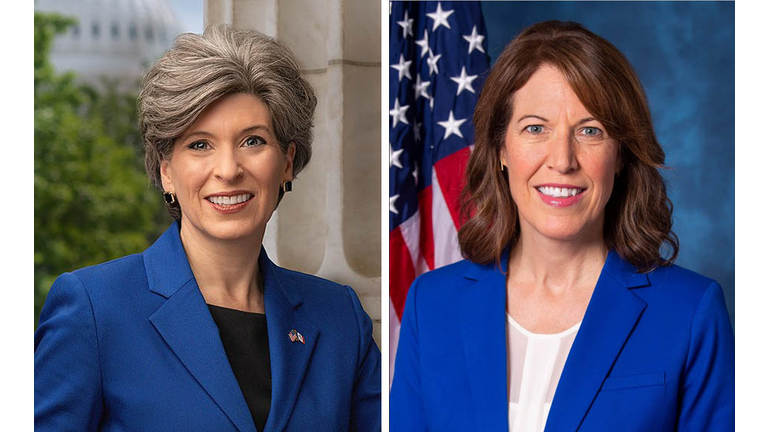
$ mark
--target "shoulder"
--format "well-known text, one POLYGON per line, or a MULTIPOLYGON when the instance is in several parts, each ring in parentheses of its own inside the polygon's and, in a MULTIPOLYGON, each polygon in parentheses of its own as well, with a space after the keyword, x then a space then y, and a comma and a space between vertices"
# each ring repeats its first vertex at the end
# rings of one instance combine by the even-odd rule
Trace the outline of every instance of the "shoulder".
POLYGON ((465 259, 424 273, 416 277, 409 290, 409 296, 427 297, 427 298, 451 296, 464 290, 467 286, 484 279, 488 276, 497 273, 501 274, 501 270, 494 264, 481 265, 465 259))
POLYGON ((96 285, 100 285, 100 282, 111 282, 111 281, 134 277, 138 273, 144 275, 144 262, 142 254, 133 254, 99 264, 82 268, 71 272, 71 274, 81 280, 85 284, 89 286, 96 285))
POLYGON ((365 314, 357 294, 351 287, 320 277, 280 267, 275 266, 276 274, 284 291, 292 296, 296 294, 302 299, 302 307, 309 309, 310 313, 317 314, 318 319, 339 318, 343 316, 354 317, 358 319, 365 314))
POLYGON ((129 290, 133 287, 146 286, 146 273, 142 254, 133 254, 96 265, 82 268, 71 272, 72 276, 78 279, 90 296, 103 297, 129 290))
POLYGON ((687 304, 692 305, 696 305, 708 291, 722 291, 720 285, 714 280, 705 276, 677 265, 671 265, 669 266, 662 266, 647 274, 650 285, 653 288, 649 292, 661 295, 679 305, 687 304))
POLYGON ((141 292, 150 293, 146 288, 147 281, 142 254, 134 254, 96 265, 86 267, 62 274, 55 281, 46 298, 45 304, 52 308, 62 297, 66 298, 79 299, 88 303, 97 317, 109 316, 123 311, 122 305, 142 299, 141 292))
POLYGON ((310 298, 327 299, 335 302, 348 296, 348 291, 346 286, 321 277, 292 270, 281 267, 275 266, 276 272, 281 284, 288 290, 296 290, 300 292, 304 298, 310 298))

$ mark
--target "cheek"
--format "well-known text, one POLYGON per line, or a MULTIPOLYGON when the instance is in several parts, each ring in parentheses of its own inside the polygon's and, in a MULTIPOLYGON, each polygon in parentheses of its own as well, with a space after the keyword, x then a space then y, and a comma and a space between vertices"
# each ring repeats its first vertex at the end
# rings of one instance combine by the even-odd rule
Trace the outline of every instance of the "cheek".
POLYGON ((585 167, 596 186, 602 192, 601 195, 605 195, 603 199, 605 202, 612 193, 617 165, 617 159, 615 154, 609 153, 590 158, 585 167))
POLYGON ((541 161, 542 157, 536 150, 526 150, 518 146, 511 150, 506 150, 506 155, 509 177, 511 185, 516 185, 516 187, 525 186, 542 165, 541 161))

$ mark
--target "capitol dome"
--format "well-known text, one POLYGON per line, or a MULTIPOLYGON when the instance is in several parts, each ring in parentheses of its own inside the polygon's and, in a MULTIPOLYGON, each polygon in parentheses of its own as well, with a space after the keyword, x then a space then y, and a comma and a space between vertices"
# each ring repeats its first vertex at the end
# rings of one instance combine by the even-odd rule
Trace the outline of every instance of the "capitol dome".
POLYGON ((102 76, 117 80, 122 88, 135 86, 147 66, 172 46, 174 38, 180 33, 180 26, 167 0, 35 0, 35 12, 54 12, 77 19, 78 23, 69 28, 67 32, 57 36, 51 54, 51 60, 57 71, 75 71, 82 82, 98 84, 102 76))

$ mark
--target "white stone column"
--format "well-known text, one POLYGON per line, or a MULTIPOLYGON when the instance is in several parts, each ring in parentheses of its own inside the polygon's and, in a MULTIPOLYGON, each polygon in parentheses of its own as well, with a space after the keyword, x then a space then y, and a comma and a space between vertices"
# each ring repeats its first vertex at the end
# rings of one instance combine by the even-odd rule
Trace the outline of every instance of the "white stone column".
POLYGON ((292 49, 302 68, 303 75, 314 87, 318 100, 315 116, 313 156, 308 166, 299 175, 293 185, 293 191, 285 197, 268 225, 264 243, 271 256, 281 266, 316 275, 353 287, 374 323, 374 338, 381 348, 381 234, 380 85, 380 4, 374 0, 206 0, 206 24, 227 23, 236 28, 253 29, 278 38, 292 49))

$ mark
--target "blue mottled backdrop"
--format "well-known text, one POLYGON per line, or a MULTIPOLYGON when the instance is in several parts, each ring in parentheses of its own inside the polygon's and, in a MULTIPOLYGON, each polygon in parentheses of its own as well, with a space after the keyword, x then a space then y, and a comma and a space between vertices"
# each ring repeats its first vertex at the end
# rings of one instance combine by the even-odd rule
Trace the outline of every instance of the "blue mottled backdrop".
POLYGON ((717 280, 724 289, 732 324, 734 319, 734 202, 735 42, 734 2, 487 2, 482 5, 487 28, 489 54, 493 63, 505 46, 520 30, 536 22, 555 19, 576 21, 608 40, 624 53, 638 73, 648 97, 657 135, 666 153, 668 193, 674 205, 674 230, 680 239, 680 252, 677 264, 717 280))

